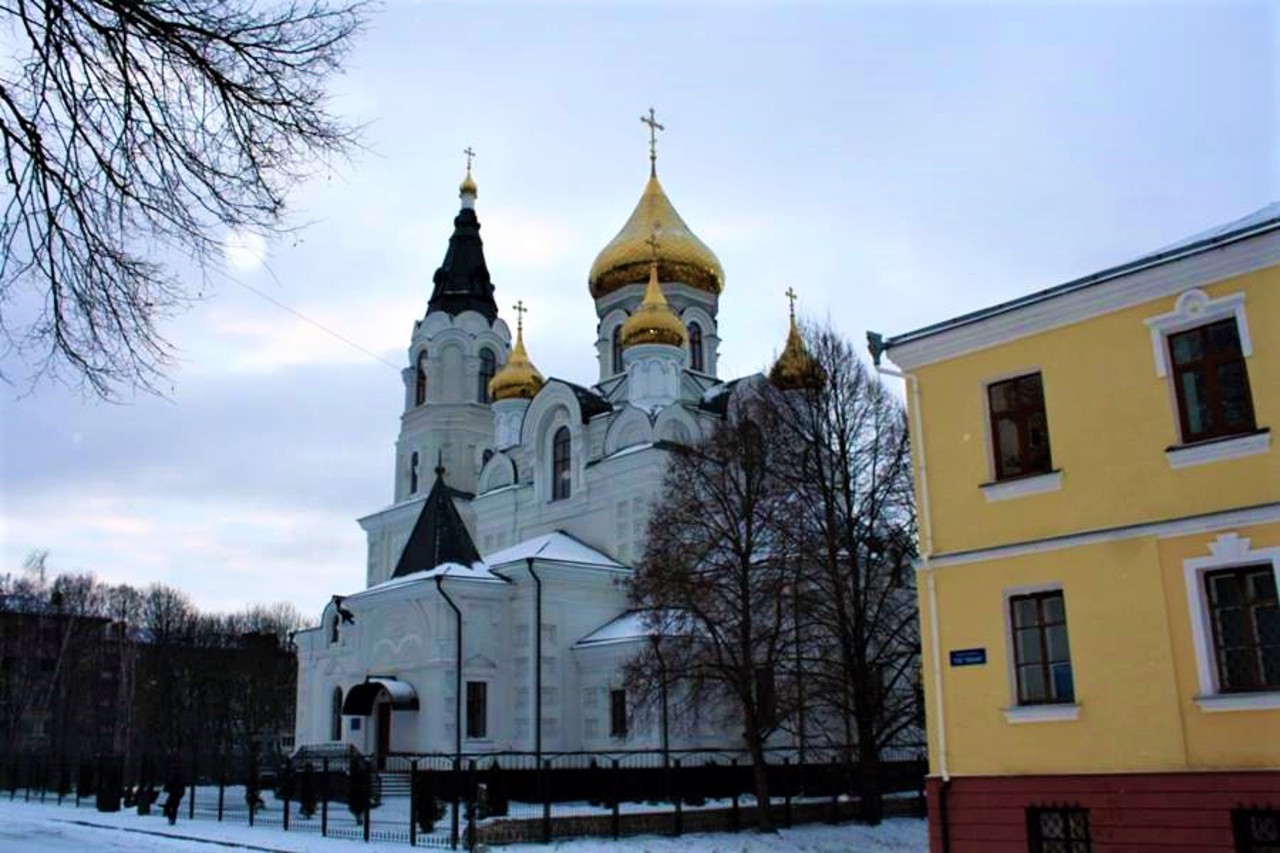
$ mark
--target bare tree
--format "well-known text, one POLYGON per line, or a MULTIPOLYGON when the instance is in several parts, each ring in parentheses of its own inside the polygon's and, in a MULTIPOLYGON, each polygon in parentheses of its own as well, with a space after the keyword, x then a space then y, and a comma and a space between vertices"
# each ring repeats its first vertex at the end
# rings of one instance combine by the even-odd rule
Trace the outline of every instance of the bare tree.
POLYGON ((818 715, 838 720, 845 744, 856 744, 863 819, 873 823, 881 819, 880 764, 882 751, 918 726, 918 613, 910 561, 915 551, 915 522, 907 426, 902 405, 869 369, 848 341, 831 328, 815 328, 804 336, 821 381, 767 395, 772 422, 782 429, 779 445, 786 453, 779 472, 793 494, 792 549, 797 555, 795 578, 790 590, 798 616, 798 670, 818 715))
POLYGON ((33 380, 50 375, 78 379, 104 398, 127 386, 152 389, 173 355, 158 323, 190 300, 189 291, 167 265, 176 254, 189 256, 203 271, 221 247, 227 228, 264 233, 282 230, 286 193, 330 157, 350 150, 354 131, 328 113, 325 87, 361 25, 364 3, 298 0, 5 0, 0 6, 6 25, 6 63, 0 64, 0 165, 4 175, 0 229, 0 328, 7 345, 33 364, 33 380))
POLYGON ((778 701, 792 691, 779 691, 774 679, 788 644, 782 590, 787 580, 777 529, 780 509, 786 500, 782 481, 775 475, 768 427, 749 408, 733 407, 726 422, 701 444, 673 449, 662 496, 650 520, 648 547, 631 585, 632 606, 650 609, 653 632, 661 639, 629 664, 627 678, 634 694, 643 697, 675 696, 686 705, 722 709, 740 730, 754 766, 760 830, 771 830, 765 744, 788 711, 778 701))

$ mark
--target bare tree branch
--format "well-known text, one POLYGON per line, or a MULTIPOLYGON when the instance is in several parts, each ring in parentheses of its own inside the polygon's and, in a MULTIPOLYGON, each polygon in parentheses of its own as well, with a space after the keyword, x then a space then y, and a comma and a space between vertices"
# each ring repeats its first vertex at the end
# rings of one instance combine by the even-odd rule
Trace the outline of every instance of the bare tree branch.
POLYGON ((324 0, 287 0, 269 5, 248 0, 10 0, 0 7, 15 43, 0 75, 0 340, 31 367, 33 383, 47 377, 81 382, 99 396, 110 397, 124 387, 154 388, 175 354, 159 326, 191 298, 170 265, 184 255, 205 274, 230 228, 267 234, 284 230, 286 195, 296 184, 353 147, 354 130, 329 114, 325 85, 345 56, 367 8, 364 2, 330 4, 324 0))

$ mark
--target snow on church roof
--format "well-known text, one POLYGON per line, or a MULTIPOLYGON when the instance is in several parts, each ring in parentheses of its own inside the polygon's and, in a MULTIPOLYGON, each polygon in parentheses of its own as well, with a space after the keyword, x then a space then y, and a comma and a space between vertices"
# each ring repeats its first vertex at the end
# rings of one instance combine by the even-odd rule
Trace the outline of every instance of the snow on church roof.
POLYGON ((444 563, 431 569, 409 573, 387 580, 346 597, 348 601, 374 593, 378 593, 441 577, 454 578, 475 581, 495 583, 509 583, 506 579, 494 574, 484 562, 477 562, 467 566, 456 563, 444 563))
POLYGON ((524 541, 489 555, 485 561, 489 566, 499 567, 525 561, 530 558, 545 561, 618 569, 626 568, 621 563, 563 531, 556 530, 524 541))
POLYGON ((628 610, 584 637, 574 644, 574 648, 581 648, 646 639, 655 635, 669 634, 683 622, 687 631, 690 627, 691 618, 684 612, 677 610, 660 611, 650 610, 628 610))

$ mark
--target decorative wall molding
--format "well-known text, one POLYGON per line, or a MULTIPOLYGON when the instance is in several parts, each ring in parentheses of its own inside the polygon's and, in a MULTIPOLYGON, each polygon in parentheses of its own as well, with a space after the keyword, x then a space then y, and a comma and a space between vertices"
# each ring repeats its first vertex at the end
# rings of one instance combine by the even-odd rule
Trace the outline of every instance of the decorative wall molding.
MULTIPOLYGON (((1175 519, 1081 532, 994 547, 934 556, 928 561, 931 568, 941 568, 1049 552, 1101 543, 1153 536, 1161 538, 1189 535, 1280 521, 1280 501, 1256 506, 1175 519)), ((922 566, 922 561, 917 559, 916 566, 922 566)))
POLYGON ((1202 290, 1194 288, 1179 294, 1173 311, 1145 319, 1144 324, 1149 328, 1153 350, 1153 356, 1157 376, 1164 377, 1168 372, 1168 349, 1166 345, 1167 337, 1172 334, 1232 316, 1236 319, 1242 355, 1247 358, 1252 354, 1251 339, 1245 311, 1245 293, 1239 292, 1213 300, 1202 290))

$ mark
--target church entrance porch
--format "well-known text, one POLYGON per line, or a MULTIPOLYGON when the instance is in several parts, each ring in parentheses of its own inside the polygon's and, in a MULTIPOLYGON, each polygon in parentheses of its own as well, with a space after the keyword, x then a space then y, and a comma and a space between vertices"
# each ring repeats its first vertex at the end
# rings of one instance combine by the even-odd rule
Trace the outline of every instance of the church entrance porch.
MULTIPOLYGON (((364 682, 351 688, 341 709, 344 716, 373 717, 373 749, 379 771, 384 769, 391 745, 392 711, 419 711, 419 701, 413 686, 390 676, 368 676, 364 682)), ((369 745, 366 739, 364 752, 369 752, 369 745)))

